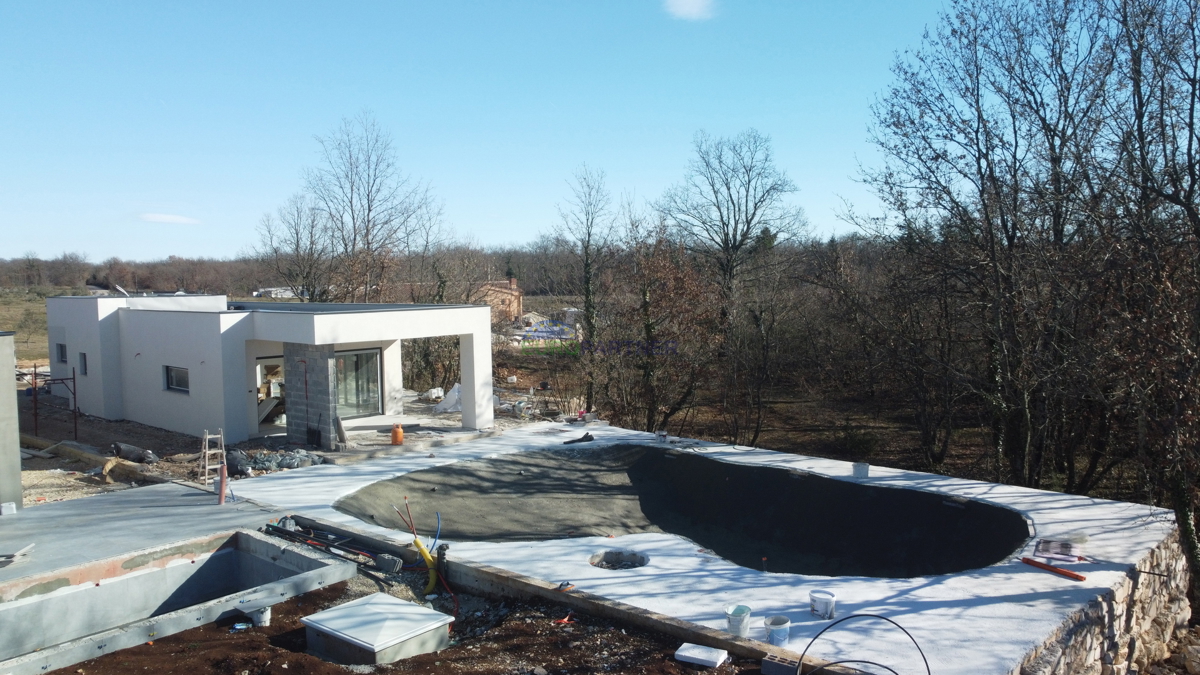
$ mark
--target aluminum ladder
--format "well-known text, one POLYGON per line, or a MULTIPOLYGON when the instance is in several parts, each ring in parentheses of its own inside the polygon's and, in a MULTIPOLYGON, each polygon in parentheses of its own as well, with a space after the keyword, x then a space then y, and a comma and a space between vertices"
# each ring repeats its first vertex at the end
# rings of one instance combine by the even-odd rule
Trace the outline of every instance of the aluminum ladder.
POLYGON ((202 485, 210 485, 218 479, 220 474, 220 467, 226 462, 226 454, 223 433, 223 429, 218 429, 218 434, 210 434, 207 429, 204 431, 200 456, 201 466, 200 481, 202 485), (216 445, 211 445, 215 439, 216 445))

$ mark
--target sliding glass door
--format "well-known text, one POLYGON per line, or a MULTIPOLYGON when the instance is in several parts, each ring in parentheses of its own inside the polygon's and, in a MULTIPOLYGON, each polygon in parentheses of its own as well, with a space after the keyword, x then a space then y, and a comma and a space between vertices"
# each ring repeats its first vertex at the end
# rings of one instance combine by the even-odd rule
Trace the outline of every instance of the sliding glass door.
POLYGON ((381 414, 381 397, 380 390, 381 372, 380 368, 381 360, 379 349, 346 352, 337 352, 336 357, 336 380, 335 393, 338 416, 344 419, 359 416, 381 414))

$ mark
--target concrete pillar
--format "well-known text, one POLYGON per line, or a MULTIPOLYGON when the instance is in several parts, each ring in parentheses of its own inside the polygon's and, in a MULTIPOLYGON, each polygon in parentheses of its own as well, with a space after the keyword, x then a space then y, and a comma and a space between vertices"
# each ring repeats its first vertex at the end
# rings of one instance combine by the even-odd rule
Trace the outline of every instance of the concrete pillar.
POLYGON ((493 397, 491 340, 490 325, 485 332, 459 335, 460 367, 461 374, 462 422, 464 428, 483 429, 494 425, 492 398, 493 397))
POLYGON ((290 443, 307 444, 309 427, 319 429, 320 447, 330 449, 336 446, 336 404, 335 393, 336 373, 335 350, 333 344, 317 345, 284 342, 284 374, 286 393, 287 436, 290 443))
MULTIPOLYGON (((0 387, 0 503, 14 502, 19 510, 23 507, 16 388, 10 379, 7 386, 0 387)), ((15 371, 15 353, 14 332, 0 332, 0 372, 11 373, 15 371)))
POLYGON ((383 414, 390 415, 403 415, 403 390, 402 345, 402 340, 395 340, 390 343, 386 342, 382 343, 382 378, 383 414))

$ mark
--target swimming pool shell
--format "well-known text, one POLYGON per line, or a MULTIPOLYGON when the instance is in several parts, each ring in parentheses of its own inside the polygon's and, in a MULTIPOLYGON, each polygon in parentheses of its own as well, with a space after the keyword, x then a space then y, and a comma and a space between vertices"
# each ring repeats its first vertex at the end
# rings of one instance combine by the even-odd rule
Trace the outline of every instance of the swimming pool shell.
POLYGON ((722 462, 702 455, 650 446, 622 445, 605 448, 540 451, 453 464, 415 472, 366 487, 334 506, 367 521, 390 526, 388 501, 399 495, 420 495, 421 512, 442 511, 444 541, 529 541, 603 533, 666 532, 685 537, 740 566, 769 571, 811 575, 903 578, 954 573, 988 566, 1008 558, 1030 535, 1024 516, 1005 507, 908 488, 890 488, 777 468, 722 462), (570 501, 546 500, 548 493, 570 501))

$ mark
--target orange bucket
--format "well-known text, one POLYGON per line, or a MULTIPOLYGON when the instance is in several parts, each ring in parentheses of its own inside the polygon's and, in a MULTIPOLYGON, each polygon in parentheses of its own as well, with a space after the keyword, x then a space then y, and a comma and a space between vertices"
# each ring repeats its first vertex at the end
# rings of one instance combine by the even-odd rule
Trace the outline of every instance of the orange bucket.
POLYGON ((403 430, 401 424, 394 424, 391 431, 391 445, 403 445, 403 430))

